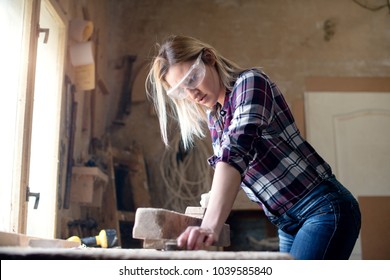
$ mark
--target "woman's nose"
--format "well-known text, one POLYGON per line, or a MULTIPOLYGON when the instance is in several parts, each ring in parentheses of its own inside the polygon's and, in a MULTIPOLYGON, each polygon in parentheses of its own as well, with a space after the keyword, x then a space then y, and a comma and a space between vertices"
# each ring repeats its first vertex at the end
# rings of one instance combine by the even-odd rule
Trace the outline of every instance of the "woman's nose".
POLYGON ((185 89, 188 95, 193 100, 195 100, 197 95, 198 95, 198 90, 196 89, 191 89, 187 88, 185 89))

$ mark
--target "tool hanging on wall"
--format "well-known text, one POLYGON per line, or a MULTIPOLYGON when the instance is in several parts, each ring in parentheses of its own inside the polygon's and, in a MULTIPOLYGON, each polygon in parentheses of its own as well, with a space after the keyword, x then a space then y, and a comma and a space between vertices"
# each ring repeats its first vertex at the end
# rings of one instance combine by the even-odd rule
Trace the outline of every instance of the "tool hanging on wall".
POLYGON ((69 235, 86 236, 91 236, 96 234, 97 232, 98 224, 95 219, 91 218, 88 218, 83 220, 79 219, 70 221, 67 224, 69 232, 69 235))
POLYGON ((67 127, 69 136, 68 155, 67 159, 66 176, 63 207, 65 209, 69 209, 70 203, 70 194, 72 175, 72 169, 74 161, 73 156, 74 148, 75 134, 76 128, 77 108, 78 104, 75 100, 75 86, 71 82, 70 78, 67 76, 65 76, 65 80, 67 87, 67 94, 71 96, 70 98, 71 106, 70 104, 71 110, 69 118, 69 126, 67 127))
POLYGON ((120 97, 116 119, 114 122, 116 124, 123 124, 123 118, 125 115, 129 115, 131 111, 131 100, 132 84, 133 80, 132 75, 132 71, 133 65, 136 59, 136 55, 128 55, 123 58, 123 62, 122 63, 121 68, 124 68, 124 77, 121 96, 120 97))

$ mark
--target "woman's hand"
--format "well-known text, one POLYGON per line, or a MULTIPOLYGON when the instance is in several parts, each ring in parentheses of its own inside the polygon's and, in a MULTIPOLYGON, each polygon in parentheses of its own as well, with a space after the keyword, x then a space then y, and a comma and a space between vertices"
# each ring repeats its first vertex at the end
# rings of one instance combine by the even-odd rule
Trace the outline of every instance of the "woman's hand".
POLYGON ((235 168, 224 162, 218 162, 215 169, 209 200, 206 211, 200 226, 193 226, 189 227, 177 238, 178 246, 184 249, 191 250, 195 250, 204 249, 210 246, 218 240, 220 233, 225 222, 229 215, 240 187, 241 177, 239 172, 235 168))
POLYGON ((178 237, 177 241, 179 247, 184 249, 191 250, 201 250, 206 249, 214 243, 218 238, 213 230, 204 228, 197 226, 190 226, 178 237))

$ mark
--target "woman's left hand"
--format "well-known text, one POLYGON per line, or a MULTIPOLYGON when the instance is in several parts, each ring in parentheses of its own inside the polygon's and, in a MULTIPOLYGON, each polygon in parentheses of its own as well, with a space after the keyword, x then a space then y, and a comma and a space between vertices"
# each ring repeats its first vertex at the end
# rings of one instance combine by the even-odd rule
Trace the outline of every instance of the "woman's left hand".
POLYGON ((181 248, 189 250, 199 250, 206 249, 210 246, 216 241, 217 241, 217 237, 213 230, 204 228, 197 226, 190 226, 177 238, 178 246, 181 248))

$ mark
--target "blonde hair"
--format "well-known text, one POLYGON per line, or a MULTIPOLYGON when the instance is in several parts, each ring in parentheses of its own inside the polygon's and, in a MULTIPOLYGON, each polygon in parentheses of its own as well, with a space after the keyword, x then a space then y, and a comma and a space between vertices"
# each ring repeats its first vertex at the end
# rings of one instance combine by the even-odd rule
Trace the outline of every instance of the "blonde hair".
POLYGON ((207 122, 207 112, 208 108, 187 99, 172 99, 167 96, 166 91, 169 86, 165 79, 169 67, 177 63, 190 61, 195 59, 203 51, 202 59, 205 64, 209 64, 213 61, 221 82, 227 90, 231 90, 234 81, 243 69, 219 54, 213 47, 194 38, 186 36, 169 36, 161 45, 157 44, 158 52, 152 62, 151 67, 146 80, 146 91, 149 97, 153 102, 158 116, 162 138, 167 147, 169 144, 167 126, 168 128, 168 116, 171 111, 173 114, 173 118, 177 120, 180 128, 183 145, 187 149, 193 145, 194 141, 194 136, 201 138, 205 136, 204 131, 204 127, 207 122))

